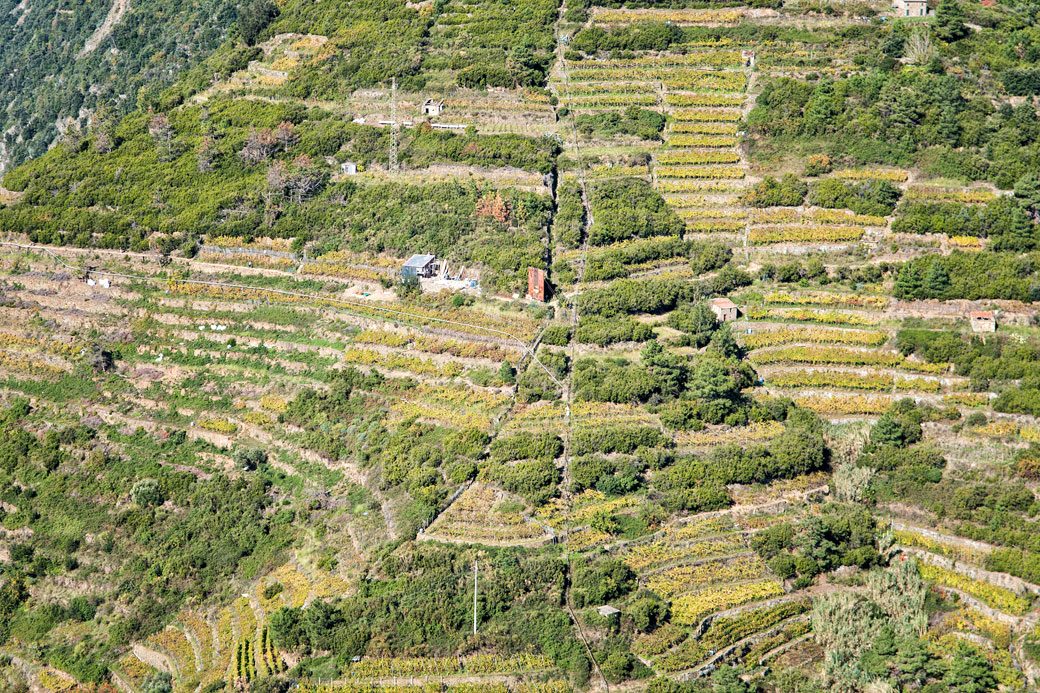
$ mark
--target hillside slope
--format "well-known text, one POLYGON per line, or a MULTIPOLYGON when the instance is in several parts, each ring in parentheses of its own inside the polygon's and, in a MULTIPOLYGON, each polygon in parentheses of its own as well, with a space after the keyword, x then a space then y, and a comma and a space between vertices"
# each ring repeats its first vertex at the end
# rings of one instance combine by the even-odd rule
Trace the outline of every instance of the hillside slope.
MULTIPOLYGON (((0 691, 407 693, 564 693, 615 688, 646 693, 1026 690, 1040 682, 1040 81, 1036 7, 941 0, 933 15, 906 17, 884 2, 711 4, 681 0, 288 0, 208 10, 235 20, 214 34, 189 28, 206 7, 174 5, 176 29, 199 39, 194 52, 149 58, 136 99, 4 175, 0 212, 0 691), (406 277, 406 259, 429 254, 432 276, 406 277)), ((130 26, 131 8, 81 61, 120 59, 104 46, 130 26)), ((103 12, 68 47, 81 52, 103 12)))
POLYGON ((237 21, 234 3, 210 0, 203 2, 154 2, 150 1, 66 3, 59 0, 25 0, 17 3, 6 0, 0 7, 0 64, 0 95, 6 107, 0 112, 0 129, 4 134, 0 156, 0 171, 43 154, 71 118, 85 129, 90 114, 103 106, 118 114, 134 108, 140 88, 168 85, 186 68, 199 60, 226 40, 228 28, 237 21), (87 53, 88 40, 97 45, 87 53))

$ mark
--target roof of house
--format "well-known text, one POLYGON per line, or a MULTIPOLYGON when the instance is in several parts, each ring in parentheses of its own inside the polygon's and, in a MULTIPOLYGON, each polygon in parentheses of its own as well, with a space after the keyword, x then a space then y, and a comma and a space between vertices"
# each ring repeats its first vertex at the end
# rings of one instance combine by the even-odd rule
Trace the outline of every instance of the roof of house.
POLYGON ((716 298, 711 301, 711 304, 719 308, 727 309, 730 308, 736 308, 736 304, 727 298, 716 298))
POLYGON ((428 265, 435 259, 435 255, 424 255, 414 254, 405 262, 404 267, 411 268, 422 268, 428 265))
POLYGON ((604 605, 597 608, 600 615, 604 616, 608 616, 620 613, 620 610, 610 605, 604 605))
POLYGON ((975 320, 977 319, 982 320, 994 320, 994 315, 992 311, 972 311, 970 314, 970 319, 975 320))

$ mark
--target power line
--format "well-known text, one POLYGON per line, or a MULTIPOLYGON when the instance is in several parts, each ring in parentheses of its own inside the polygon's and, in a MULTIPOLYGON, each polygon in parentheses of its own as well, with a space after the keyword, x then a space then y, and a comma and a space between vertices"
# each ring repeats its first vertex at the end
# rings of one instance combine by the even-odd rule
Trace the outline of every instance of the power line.
MULTIPOLYGON (((574 305, 571 314, 572 329, 576 328, 579 317, 578 300, 587 262, 587 254, 589 246, 589 230, 593 223, 592 209, 587 184, 584 161, 582 156, 574 111, 570 110, 570 122, 578 168, 578 176, 585 216, 584 235, 578 269, 575 279, 574 305)), ((573 367, 567 376, 567 387, 563 389, 566 404, 564 431, 564 459, 565 471, 570 472, 571 438, 573 423, 571 408, 573 381, 573 367)), ((597 661, 579 620, 572 607, 569 594, 565 592, 565 604, 591 661, 601 680, 605 691, 609 692, 609 684, 597 661)), ((572 105, 569 75, 562 38, 557 22, 557 45, 563 78, 563 83, 568 105, 572 105)), ((569 506, 564 516, 565 528, 564 548, 568 571, 572 570, 569 547, 570 535, 570 511, 569 506)), ((567 500, 570 496, 567 474, 565 473, 563 495, 567 500)), ((572 342, 571 349, 572 361, 576 350, 576 344, 572 342)), ((566 2, 560 8, 561 14, 565 10, 566 2)))
POLYGON ((398 149, 399 127, 397 116, 397 86, 396 77, 393 77, 391 91, 391 133, 389 146, 388 163, 388 169, 391 174, 396 174, 398 171, 398 149))

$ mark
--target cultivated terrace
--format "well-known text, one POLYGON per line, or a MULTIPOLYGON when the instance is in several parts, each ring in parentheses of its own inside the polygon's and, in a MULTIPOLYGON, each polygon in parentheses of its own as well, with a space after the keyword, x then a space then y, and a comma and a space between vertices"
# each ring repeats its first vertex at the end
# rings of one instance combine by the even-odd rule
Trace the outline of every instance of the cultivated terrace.
POLYGON ((262 0, 66 5, 52 0, 7 0, 1 32, 0 255, 0 692, 187 693, 569 693, 618 690, 666 693, 964 692, 1038 690, 1040 671, 1040 6, 1020 0, 752 0, 262 0), (435 256, 434 277, 410 277, 401 269, 413 254, 435 256))

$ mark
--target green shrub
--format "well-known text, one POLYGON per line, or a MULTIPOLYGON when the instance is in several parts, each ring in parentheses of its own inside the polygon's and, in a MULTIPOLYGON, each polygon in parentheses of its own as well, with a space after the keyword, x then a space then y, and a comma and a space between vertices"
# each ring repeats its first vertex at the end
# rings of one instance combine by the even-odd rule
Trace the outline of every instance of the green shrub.
POLYGON ((785 174, 780 181, 768 175, 741 195, 741 202, 747 206, 756 207, 791 206, 797 206, 801 205, 808 190, 808 185, 792 174, 785 174))
POLYGON ((550 325, 543 330, 541 338, 542 343, 554 346, 568 346, 571 336, 571 327, 564 325, 550 325))

